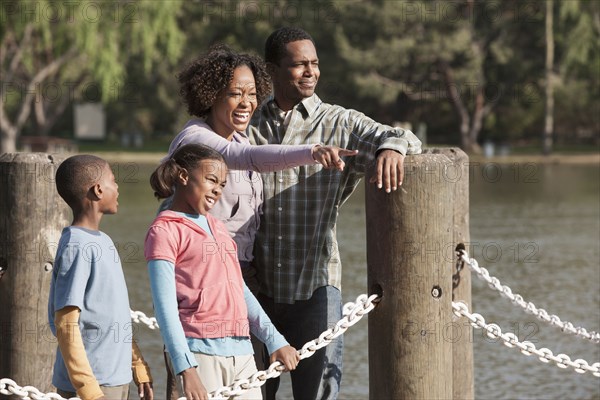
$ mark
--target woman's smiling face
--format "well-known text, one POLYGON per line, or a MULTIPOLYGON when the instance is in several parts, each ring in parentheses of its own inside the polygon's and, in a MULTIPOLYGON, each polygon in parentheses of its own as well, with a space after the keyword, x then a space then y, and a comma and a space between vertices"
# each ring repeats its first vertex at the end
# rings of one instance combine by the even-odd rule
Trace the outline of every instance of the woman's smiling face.
POLYGON ((220 92, 207 117, 206 121, 216 133, 223 137, 230 139, 235 131, 244 132, 249 124, 252 115, 257 107, 257 96, 254 76, 251 69, 247 66, 241 65, 234 70, 232 79, 228 86, 220 92))

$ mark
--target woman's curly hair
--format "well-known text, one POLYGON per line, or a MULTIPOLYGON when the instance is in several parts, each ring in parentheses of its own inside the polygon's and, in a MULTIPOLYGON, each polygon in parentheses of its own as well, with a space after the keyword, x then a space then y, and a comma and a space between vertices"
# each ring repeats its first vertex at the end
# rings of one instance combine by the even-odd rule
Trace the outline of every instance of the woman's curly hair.
POLYGON ((254 76, 258 105, 271 93, 271 81, 263 61, 260 57, 245 53, 237 53, 224 45, 218 45, 209 49, 208 53, 193 61, 184 68, 177 76, 180 86, 180 94, 187 107, 189 114, 199 117, 206 117, 220 92, 228 86, 233 77, 234 70, 238 67, 244 65, 250 68, 254 76))

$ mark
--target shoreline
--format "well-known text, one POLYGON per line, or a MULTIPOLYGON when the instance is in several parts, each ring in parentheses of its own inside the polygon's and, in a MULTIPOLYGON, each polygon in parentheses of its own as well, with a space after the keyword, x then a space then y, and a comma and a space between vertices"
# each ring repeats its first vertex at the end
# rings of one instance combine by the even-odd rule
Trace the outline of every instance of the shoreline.
POLYGON ((500 156, 486 157, 479 155, 469 157, 470 162, 491 163, 505 164, 524 163, 553 164, 578 165, 587 165, 600 164, 600 152, 598 153, 572 154, 553 154, 546 156, 539 154, 523 154, 500 156))
MULTIPOLYGON (((500 156, 487 157, 480 155, 473 155, 469 157, 469 162, 485 164, 491 163, 502 164, 522 164, 526 163, 549 164, 580 165, 600 165, 600 152, 596 153, 574 154, 553 154, 546 156, 538 154, 524 154, 500 156)), ((155 152, 107 152, 102 151, 98 152, 89 152, 103 158, 110 162, 134 162, 152 164, 158 164, 165 155, 165 153, 155 152)))

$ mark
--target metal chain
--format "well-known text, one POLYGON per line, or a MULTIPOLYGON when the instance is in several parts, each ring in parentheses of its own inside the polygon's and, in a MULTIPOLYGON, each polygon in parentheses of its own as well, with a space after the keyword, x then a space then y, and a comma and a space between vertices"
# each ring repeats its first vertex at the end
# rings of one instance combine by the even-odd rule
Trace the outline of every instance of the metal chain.
POLYGON ((153 330, 155 329, 159 329, 159 326, 155 317, 147 317, 146 314, 140 311, 136 311, 130 310, 130 314, 133 321, 137 323, 142 323, 146 325, 151 329, 153 330))
MULTIPOLYGON (((355 324, 366 314, 373 310, 380 299, 380 296, 375 294, 369 296, 363 294, 358 296, 355 302, 348 302, 343 307, 343 318, 337 322, 335 326, 325 331, 317 338, 306 343, 298 352, 301 360, 310 357, 318 350, 328 345, 336 338, 344 333, 351 326, 355 324)), ((235 382, 232 385, 220 388, 208 395, 210 399, 226 399, 232 396, 236 396, 241 394, 248 390, 262 386, 268 379, 280 376, 285 368, 281 362, 277 361, 270 365, 267 370, 259 371, 247 379, 242 379, 235 382)), ((182 397, 177 400, 186 400, 182 397)))
POLYGON ((528 341, 520 342, 517 336, 511 332, 503 333, 498 325, 494 324, 486 324, 485 319, 479 314, 469 312, 468 307, 464 302, 453 302, 452 305, 454 314, 460 317, 464 316, 469 320, 471 325, 476 328, 485 330, 488 337, 493 338, 500 338, 508 348, 518 347, 523 354, 528 356, 533 354, 537 355, 540 361, 546 363, 552 361, 560 368, 565 368, 572 367, 577 372, 581 374, 588 372, 592 372, 594 376, 600 377, 600 361, 591 365, 586 361, 582 359, 578 359, 573 362, 568 355, 562 354, 554 355, 551 350, 544 348, 537 349, 534 344, 528 341))
MULTIPOLYGON (((517 336, 511 332, 503 333, 497 324, 486 324, 485 319, 479 314, 469 312, 466 304, 461 302, 452 302, 453 313, 459 317, 466 317, 472 326, 478 329, 484 329, 489 338, 501 338, 507 347, 518 347, 523 354, 527 355, 536 354, 541 362, 547 363, 552 361, 560 368, 572 367, 575 371, 582 374, 589 371, 595 376, 600 377, 600 361, 591 365, 583 359, 572 360, 568 355, 562 354, 555 355, 547 348, 537 349, 533 343, 526 341, 520 342, 517 336)), ((318 350, 328 345, 336 338, 346 332, 349 327, 355 324, 366 314, 373 310, 381 298, 377 295, 368 296, 362 293, 354 302, 346 303, 343 307, 343 318, 333 327, 325 331, 317 338, 306 343, 298 352, 301 360, 310 357, 318 350)), ((268 369, 256 373, 249 378, 236 381, 231 385, 220 388, 208 395, 210 399, 225 399, 233 396, 237 396, 251 389, 261 387, 268 379, 280 376, 285 369, 281 362, 277 361, 270 365, 268 369)), ((16 395, 24 399, 38 400, 45 399, 66 400, 56 393, 43 393, 32 386, 21 387, 9 378, 2 378, 0 382, 0 394, 7 395, 16 395)), ((143 323, 151 329, 159 328, 155 318, 149 318, 141 311, 130 311, 133 321, 143 323)), ((464 260, 469 266, 478 268, 476 261, 468 259, 464 260)), ((184 396, 177 400, 185 400, 184 396)), ((462 257, 467 257, 465 252, 462 257)))
MULTIPOLYGON (((306 343, 298 352, 301 360, 310 357, 318 350, 328 345, 336 338, 346 332, 349 327, 355 324, 366 314, 373 310, 381 298, 376 294, 369 296, 363 294, 358 296, 355 302, 348 302, 342 307, 343 318, 332 328, 325 331, 317 338, 306 343)), ((237 396, 251 389, 264 385, 267 379, 278 377, 286 369, 281 362, 277 361, 270 365, 267 370, 257 372, 249 378, 236 381, 230 386, 221 387, 209 395, 209 399, 226 399, 232 396, 237 396)), ((0 394, 7 395, 16 395, 23 399, 41 400, 45 399, 66 400, 56 393, 43 393, 32 386, 21 387, 12 380, 4 377, 0 382, 0 394)), ((149 318, 141 311, 131 311, 131 316, 135 323, 141 322, 151 329, 159 328, 155 318, 149 318)), ((185 400, 184 396, 179 400, 185 400)))
POLYGON ((518 294, 513 294, 511 288, 500 283, 499 279, 490 275, 487 269, 479 266, 477 260, 470 258, 465 250, 459 250, 459 258, 463 260, 478 277, 488 283, 489 287, 497 291, 503 296, 507 298, 514 304, 524 309, 527 313, 532 314, 541 320, 558 327, 564 332, 578 336, 589 340, 595 343, 600 343, 600 334, 594 331, 588 332, 584 327, 575 327, 571 322, 563 321, 556 315, 551 315, 545 310, 541 308, 537 308, 533 303, 524 301, 523 297, 518 294))
POLYGON ((16 395, 23 399, 27 399, 40 400, 47 399, 66 400, 56 393, 42 393, 36 388, 32 386, 27 386, 21 387, 12 380, 7 378, 2 378, 0 381, 0 394, 8 396, 16 395))

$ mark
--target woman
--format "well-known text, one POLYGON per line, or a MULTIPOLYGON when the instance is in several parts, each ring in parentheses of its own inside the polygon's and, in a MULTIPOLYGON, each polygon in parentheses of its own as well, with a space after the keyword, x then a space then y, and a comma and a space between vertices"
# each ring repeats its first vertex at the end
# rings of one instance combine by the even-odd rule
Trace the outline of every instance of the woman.
MULTIPOLYGON (((181 96, 192 118, 172 141, 169 150, 169 158, 183 145, 195 143, 209 146, 222 154, 228 167, 227 184, 218 203, 210 210, 210 214, 223 221, 236 244, 243 276, 247 286, 255 294, 258 290, 256 271, 251 264, 254 239, 260 222, 263 186, 259 172, 275 171, 319 162, 326 168, 343 169, 344 163, 340 157, 356 155, 356 152, 330 146, 300 145, 296 146, 276 145, 252 146, 245 132, 256 109, 271 92, 271 82, 263 62, 259 57, 236 53, 224 46, 218 46, 185 67, 178 76, 181 96)), ((261 365, 263 345, 253 338, 253 343, 257 365, 261 365)), ((168 378, 167 393, 170 398, 176 398, 172 377, 168 378)), ((161 207, 166 208, 168 202, 161 207)))
POLYGON ((191 119, 170 144, 169 156, 181 145, 191 143, 203 144, 213 148, 222 154, 229 168, 228 182, 220 201, 210 213, 223 221, 237 244, 239 258, 246 282, 252 291, 258 290, 256 281, 251 278, 256 274, 250 267, 254 238, 259 225, 263 185, 259 172, 275 171, 318 162, 329 168, 343 169, 344 164, 340 157, 355 155, 356 152, 329 146, 300 145, 296 146, 276 145, 252 146, 245 132, 254 111, 271 92, 271 82, 261 59, 255 56, 235 53, 224 46, 218 46, 188 65, 179 75, 180 93, 189 113, 196 118, 191 119))

